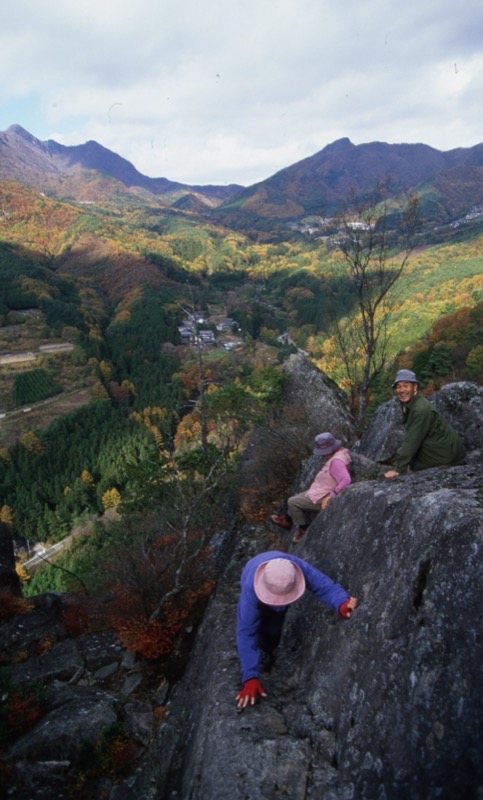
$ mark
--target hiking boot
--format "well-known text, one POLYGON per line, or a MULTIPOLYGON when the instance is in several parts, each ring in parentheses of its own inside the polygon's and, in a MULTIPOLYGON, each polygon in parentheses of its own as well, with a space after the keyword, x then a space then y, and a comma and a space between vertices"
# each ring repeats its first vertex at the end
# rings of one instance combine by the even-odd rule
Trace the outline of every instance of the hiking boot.
POLYGON ((301 540, 304 536, 306 532, 306 528, 302 527, 298 527, 292 540, 293 543, 297 543, 301 541, 301 540))
POLYGON ((270 518, 272 522, 283 527, 284 528, 289 529, 292 527, 292 523, 290 519, 285 514, 277 515, 273 514, 270 518))

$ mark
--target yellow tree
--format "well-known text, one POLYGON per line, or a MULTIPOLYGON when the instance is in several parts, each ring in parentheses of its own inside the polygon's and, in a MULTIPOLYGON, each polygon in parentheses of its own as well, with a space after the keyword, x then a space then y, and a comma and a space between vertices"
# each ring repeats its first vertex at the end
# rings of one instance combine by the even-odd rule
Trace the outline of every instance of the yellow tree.
POLYGON ((92 391, 93 397, 97 400, 102 400, 109 399, 109 395, 106 389, 103 385, 99 379, 92 387, 92 391))
POLYGON ((102 496, 102 505, 105 510, 112 509, 116 509, 120 505, 121 501, 121 496, 119 492, 116 488, 112 488, 105 491, 102 496))
POLYGON ((8 449, 9 448, 0 448, 0 460, 9 465, 12 461, 11 455, 8 449))
POLYGON ((29 452, 34 453, 38 455, 43 455, 44 451, 43 447, 37 435, 31 431, 28 431, 20 436, 20 442, 23 447, 29 452))
POLYGON ((84 469, 81 473, 80 476, 80 480, 90 489, 94 489, 95 487, 95 482, 93 477, 88 470, 84 469))
POLYGON ((14 525, 14 515, 12 510, 9 506, 5 504, 0 510, 0 522, 3 522, 9 529, 13 529, 14 525))
POLYGON ((107 361, 103 360, 99 364, 99 370, 105 382, 107 382, 111 379, 112 373, 112 367, 107 361))

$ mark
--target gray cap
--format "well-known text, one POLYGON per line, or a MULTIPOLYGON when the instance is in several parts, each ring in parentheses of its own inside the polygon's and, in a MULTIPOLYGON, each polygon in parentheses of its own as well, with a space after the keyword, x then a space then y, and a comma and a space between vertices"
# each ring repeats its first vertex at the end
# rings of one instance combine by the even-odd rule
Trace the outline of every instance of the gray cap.
POLYGON ((329 432, 326 432, 315 436, 313 454, 318 455, 327 455, 332 453, 339 449, 342 443, 341 441, 337 439, 329 432))
POLYGON ((414 372, 410 370, 406 369, 400 369, 397 373, 394 381, 391 388, 394 388, 398 382, 407 382, 416 383, 419 387, 419 382, 414 372))

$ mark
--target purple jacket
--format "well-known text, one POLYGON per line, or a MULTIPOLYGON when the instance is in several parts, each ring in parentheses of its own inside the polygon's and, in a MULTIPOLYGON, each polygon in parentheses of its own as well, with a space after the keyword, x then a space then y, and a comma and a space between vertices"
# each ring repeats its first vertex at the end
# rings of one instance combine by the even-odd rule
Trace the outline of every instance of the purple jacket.
MULTIPOLYGON (((334 610, 338 610, 339 606, 349 598, 348 594, 343 588, 317 569, 301 559, 293 555, 277 551, 262 552, 247 562, 241 576, 241 592, 237 609, 237 643, 241 664, 243 682, 251 678, 259 676, 259 661, 258 632, 261 621, 261 609, 265 606, 258 599, 254 590, 254 576, 259 565, 275 558, 284 558, 291 561, 300 567, 304 575, 307 588, 320 600, 334 610)), ((287 606, 278 607, 270 606, 274 610, 282 612, 287 606)))

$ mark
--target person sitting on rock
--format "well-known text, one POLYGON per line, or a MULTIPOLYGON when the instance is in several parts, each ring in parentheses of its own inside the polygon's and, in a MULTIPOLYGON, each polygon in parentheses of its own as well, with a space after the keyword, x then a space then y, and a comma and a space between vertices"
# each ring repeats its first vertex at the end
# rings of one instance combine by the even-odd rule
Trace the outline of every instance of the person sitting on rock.
POLYGON ((342 447, 342 442, 334 437, 329 431, 315 436, 313 454, 325 456, 325 464, 317 475, 309 488, 305 491, 289 498, 287 504, 287 514, 271 515, 271 521, 287 529, 291 528, 293 523, 298 526, 293 539, 293 543, 298 543, 304 536, 309 524, 306 512, 318 512, 326 507, 329 501, 337 495, 347 486, 351 483, 351 476, 348 468, 351 463, 351 458, 348 450, 342 447))
POLYGON ((236 698, 238 708, 243 709, 249 704, 254 705, 258 697, 267 697, 259 681, 261 651, 271 656, 279 643, 286 612, 289 606, 303 596, 306 586, 318 599, 339 613, 344 618, 348 619, 358 604, 357 599, 348 595, 343 588, 313 566, 298 557, 277 551, 267 551, 254 557, 248 561, 241 575, 241 590, 237 610, 237 645, 240 659, 243 685, 236 698))
POLYGON ((396 468, 385 472, 385 478, 392 479, 409 470, 417 471, 434 467, 460 465, 464 463, 466 455, 464 445, 454 430, 439 412, 435 406, 418 393, 419 383, 414 372, 405 368, 398 371, 393 384, 393 388, 401 404, 405 429, 405 437, 397 455, 396 468))

